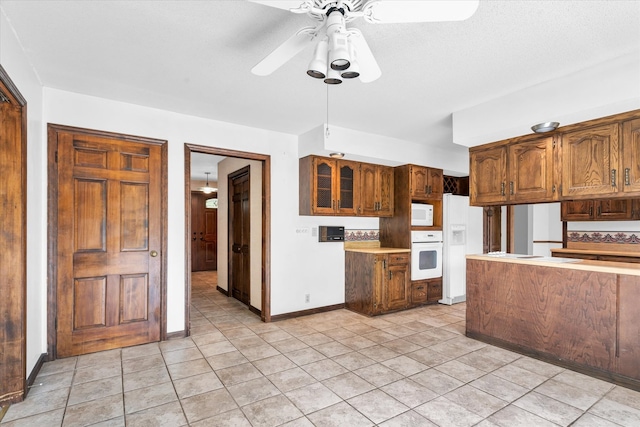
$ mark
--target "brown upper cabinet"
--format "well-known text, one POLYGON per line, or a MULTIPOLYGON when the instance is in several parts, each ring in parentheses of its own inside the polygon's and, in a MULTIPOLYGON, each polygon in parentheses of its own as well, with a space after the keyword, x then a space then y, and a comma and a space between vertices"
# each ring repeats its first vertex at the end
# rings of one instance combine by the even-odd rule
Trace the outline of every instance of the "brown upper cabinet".
POLYGON ((442 169, 437 169, 414 165, 410 165, 410 195, 413 200, 441 199, 443 194, 443 173, 442 169))
POLYGON ((361 216, 393 216, 393 169, 385 166, 322 157, 313 155, 299 159, 299 215, 361 216))
MULTIPOLYGON (((497 205, 579 200, 610 199, 640 197, 640 109, 611 116, 566 126, 550 134, 524 136, 470 148, 470 200, 472 205, 497 205)), ((598 207, 603 219, 615 219, 619 216, 628 214, 620 211, 625 205, 611 205, 612 211, 606 210, 610 205, 602 204, 598 206, 594 204, 591 208, 597 217, 598 207)), ((588 215, 579 209, 585 207, 578 204, 566 207, 568 216, 575 208, 577 215, 588 215)))
POLYGON ((386 166, 364 163, 360 163, 360 180, 361 184, 360 199, 360 204, 361 208, 358 213, 365 216, 393 216, 393 182, 393 168, 386 166))
POLYGON ((505 145, 485 150, 470 150, 470 204, 484 205, 497 204, 502 204, 507 201, 506 190, 507 166, 507 149, 505 145))
POLYGON ((472 203, 479 204, 530 203, 541 201, 549 201, 553 199, 555 190, 553 183, 553 163, 555 145, 553 137, 538 137, 530 140, 514 142, 486 150, 478 151, 471 151, 470 156, 471 183, 470 194, 472 203))

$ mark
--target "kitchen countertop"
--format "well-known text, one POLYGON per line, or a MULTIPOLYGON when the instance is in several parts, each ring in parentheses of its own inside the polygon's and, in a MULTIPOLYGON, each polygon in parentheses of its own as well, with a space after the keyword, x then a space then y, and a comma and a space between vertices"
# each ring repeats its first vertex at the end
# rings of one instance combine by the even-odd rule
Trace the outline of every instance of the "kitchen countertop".
POLYGON ((387 253, 410 253, 411 251, 410 249, 400 248, 375 247, 374 247, 365 247, 361 248, 345 248, 345 251, 355 252, 368 253, 376 254, 387 253))
POLYGON ((523 264, 558 268, 562 268, 620 274, 629 275, 640 276, 640 265, 632 263, 615 262, 607 261, 586 260, 571 258, 549 257, 502 253, 498 254, 467 255, 466 259, 476 260, 491 261, 523 264))
POLYGON ((551 252, 560 254, 567 253, 579 254, 592 255, 605 255, 627 257, 632 257, 636 258, 640 257, 640 252, 617 251, 605 250, 590 250, 580 249, 560 248, 555 249, 551 249, 551 252))

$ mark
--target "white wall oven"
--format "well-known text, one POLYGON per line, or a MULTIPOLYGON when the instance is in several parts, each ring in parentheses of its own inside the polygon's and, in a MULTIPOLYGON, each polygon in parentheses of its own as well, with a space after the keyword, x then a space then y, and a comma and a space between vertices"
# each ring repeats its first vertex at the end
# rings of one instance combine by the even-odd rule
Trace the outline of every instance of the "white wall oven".
POLYGON ((412 244, 411 245, 411 281, 442 277, 442 268, 443 236, 442 231, 411 231, 412 244))

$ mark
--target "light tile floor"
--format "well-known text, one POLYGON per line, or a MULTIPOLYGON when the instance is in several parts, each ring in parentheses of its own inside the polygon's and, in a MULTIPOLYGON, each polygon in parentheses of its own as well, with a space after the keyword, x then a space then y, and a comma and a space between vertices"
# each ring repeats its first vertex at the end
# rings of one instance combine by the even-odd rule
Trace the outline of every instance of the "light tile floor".
POLYGON ((464 304, 429 306, 369 319, 345 309, 267 324, 261 322, 240 303, 215 291, 211 274, 193 274, 192 305, 192 337, 46 362, 25 402, 10 406, 0 424, 5 427, 24 426, 283 426, 416 426, 477 426, 481 427, 554 426, 640 426, 640 393, 469 339, 464 336, 464 304))

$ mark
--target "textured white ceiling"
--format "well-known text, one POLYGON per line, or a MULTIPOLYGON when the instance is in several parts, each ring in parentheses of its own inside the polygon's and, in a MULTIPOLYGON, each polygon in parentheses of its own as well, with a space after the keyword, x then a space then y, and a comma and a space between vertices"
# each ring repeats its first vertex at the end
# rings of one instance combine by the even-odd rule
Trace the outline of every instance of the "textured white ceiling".
MULTIPOLYGON (((0 5, 45 86, 198 116, 299 135, 326 121, 327 85, 304 74, 312 51, 305 51, 268 77, 252 76, 250 68, 297 30, 312 23, 307 16, 244 1, 94 0, 74 1, 0 0, 0 5)), ((446 146, 451 143, 451 113, 608 60, 640 50, 640 1, 502 1, 482 0, 474 17, 462 22, 374 25, 355 20, 354 25, 362 30, 382 70, 382 78, 368 84, 352 80, 329 89, 329 121, 334 125, 420 143, 446 146)))

